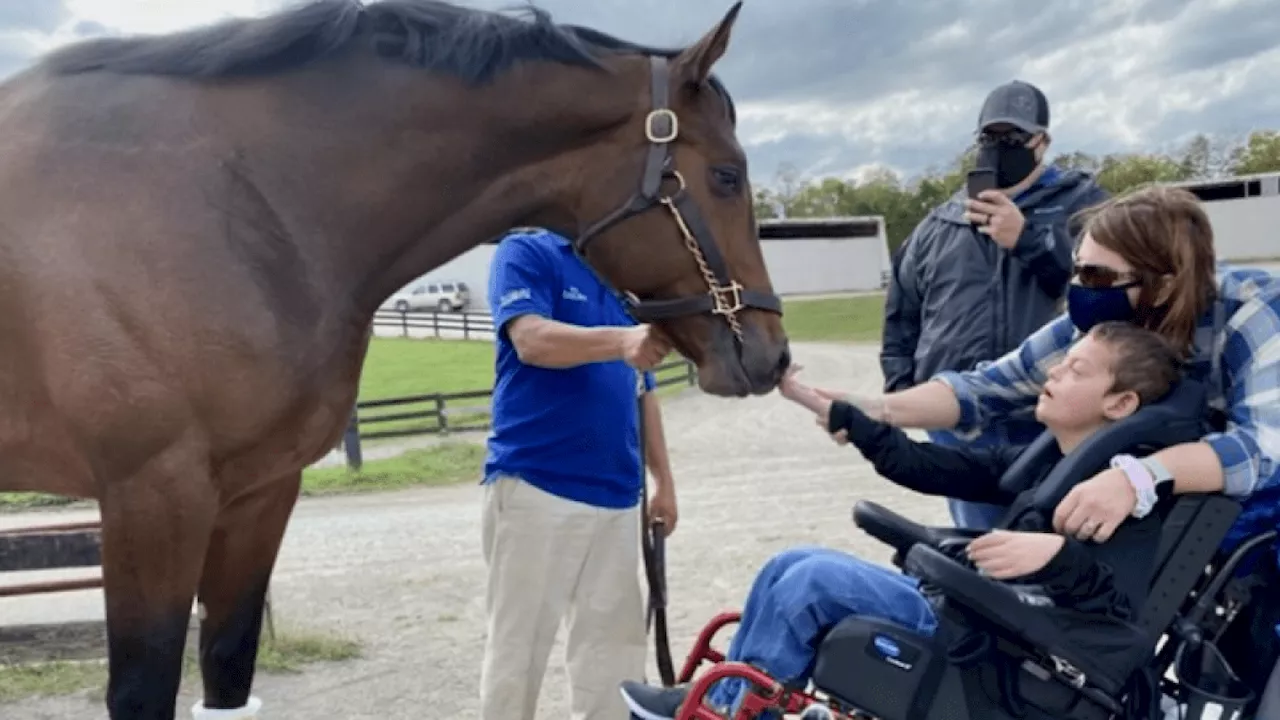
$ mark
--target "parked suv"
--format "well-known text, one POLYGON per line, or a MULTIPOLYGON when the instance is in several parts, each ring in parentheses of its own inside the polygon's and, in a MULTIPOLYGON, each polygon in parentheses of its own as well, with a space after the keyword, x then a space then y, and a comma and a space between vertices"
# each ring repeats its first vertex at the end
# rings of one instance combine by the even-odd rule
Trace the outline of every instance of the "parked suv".
POLYGON ((457 281, 418 281, 401 290, 388 300, 387 305, 400 312, 421 311, 454 312, 466 309, 470 302, 469 288, 465 282, 457 281))

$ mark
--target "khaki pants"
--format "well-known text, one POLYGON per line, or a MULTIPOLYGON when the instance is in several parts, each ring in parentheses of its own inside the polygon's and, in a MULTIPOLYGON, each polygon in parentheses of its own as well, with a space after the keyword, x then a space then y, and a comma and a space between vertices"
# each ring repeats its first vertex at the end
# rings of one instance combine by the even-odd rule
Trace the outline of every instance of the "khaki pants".
POLYGON ((481 720, 533 720, 544 674, 560 622, 567 624, 566 660, 571 690, 571 720, 617 720, 630 716, 618 689, 623 680, 642 680, 647 648, 639 573, 639 507, 623 510, 601 509, 559 498, 518 479, 504 476, 485 486, 482 543, 488 571, 487 607, 488 625, 481 679, 481 720))

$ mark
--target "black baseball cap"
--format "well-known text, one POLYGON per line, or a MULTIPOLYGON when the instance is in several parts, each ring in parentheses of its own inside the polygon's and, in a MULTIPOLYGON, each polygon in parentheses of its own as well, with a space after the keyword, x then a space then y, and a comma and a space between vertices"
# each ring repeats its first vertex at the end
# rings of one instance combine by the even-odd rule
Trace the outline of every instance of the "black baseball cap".
POLYGON ((1037 87, 1029 83, 1015 80, 1000 86, 991 91, 985 100, 980 113, 978 124, 978 133, 993 124, 1008 123, 1028 133, 1040 133, 1048 130, 1050 116, 1047 98, 1037 87))

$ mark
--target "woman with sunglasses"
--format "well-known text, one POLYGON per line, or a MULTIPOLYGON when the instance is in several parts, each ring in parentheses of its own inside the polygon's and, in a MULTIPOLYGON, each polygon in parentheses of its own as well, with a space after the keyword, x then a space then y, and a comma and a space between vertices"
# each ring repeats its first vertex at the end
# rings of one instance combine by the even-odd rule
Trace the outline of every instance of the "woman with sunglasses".
POLYGON ((1280 278, 1258 269, 1216 268, 1212 228, 1196 197, 1183 189, 1150 186, 1085 210, 1083 232, 1068 293, 1068 312, 1034 333, 1016 349, 988 365, 966 372, 943 372, 913 388, 871 399, 852 398, 825 390, 826 396, 853 402, 874 418, 902 428, 977 430, 995 418, 1032 414, 1047 372, 1086 331, 1103 321, 1124 320, 1157 331, 1183 352, 1189 377, 1207 383, 1215 430, 1197 442, 1173 446, 1139 461, 1126 456, 1113 459, 1113 467, 1076 487, 1057 508, 1052 522, 1058 532, 1084 540, 1106 541, 1127 516, 1145 516, 1159 495, 1219 491, 1248 501, 1227 543, 1276 520, 1280 505, 1280 278))

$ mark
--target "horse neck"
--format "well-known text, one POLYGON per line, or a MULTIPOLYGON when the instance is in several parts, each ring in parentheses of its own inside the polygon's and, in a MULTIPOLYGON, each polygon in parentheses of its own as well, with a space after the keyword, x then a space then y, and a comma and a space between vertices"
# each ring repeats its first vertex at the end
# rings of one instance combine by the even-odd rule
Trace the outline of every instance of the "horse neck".
POLYGON ((490 84, 468 89, 454 79, 370 59, 352 62, 339 73, 330 66, 292 79, 300 86, 282 96, 303 100, 291 108, 271 107, 271 123, 282 129, 262 155, 271 165, 258 173, 277 176, 291 217, 301 218, 309 232, 296 240, 307 247, 317 282, 364 321, 385 299, 407 283, 514 226, 555 222, 572 223, 576 173, 548 173, 546 168, 558 158, 582 148, 589 138, 630 118, 639 95, 616 75, 550 63, 531 63, 512 69, 490 84))

